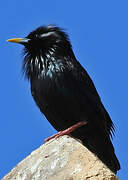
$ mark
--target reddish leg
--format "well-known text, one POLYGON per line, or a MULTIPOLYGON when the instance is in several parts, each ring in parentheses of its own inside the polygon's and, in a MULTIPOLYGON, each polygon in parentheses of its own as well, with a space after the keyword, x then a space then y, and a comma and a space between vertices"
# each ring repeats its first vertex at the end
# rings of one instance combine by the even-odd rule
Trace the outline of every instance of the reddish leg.
POLYGON ((45 142, 46 142, 52 139, 53 138, 57 138, 64 135, 69 135, 70 133, 71 132, 78 128, 87 124, 87 122, 83 121, 82 121, 78 123, 66 129, 67 130, 60 131, 56 134, 53 135, 46 139, 45 138, 45 142))

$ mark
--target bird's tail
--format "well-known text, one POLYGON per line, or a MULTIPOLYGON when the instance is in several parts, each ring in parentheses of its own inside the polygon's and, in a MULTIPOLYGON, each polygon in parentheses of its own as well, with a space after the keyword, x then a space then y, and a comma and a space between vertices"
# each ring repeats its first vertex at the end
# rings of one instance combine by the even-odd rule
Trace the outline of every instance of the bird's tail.
POLYGON ((112 171, 116 174, 119 169, 120 169, 120 165, 118 160, 115 154, 114 149, 114 148, 111 141, 109 135, 108 137, 104 137, 99 134, 99 136, 94 133, 89 136, 87 137, 89 138, 82 139, 82 141, 83 145, 84 145, 91 151, 96 154, 101 161, 112 171))
POLYGON ((72 133, 73 136, 81 140, 84 146, 85 146, 99 158, 108 168, 116 174, 116 172, 120 169, 120 165, 118 160, 115 154, 113 145, 112 144, 111 140, 109 136, 106 136, 100 131, 93 126, 92 128, 92 125, 90 129, 90 127, 85 127, 89 125, 87 125, 78 129, 81 129, 80 131, 78 130, 76 132, 72 133))

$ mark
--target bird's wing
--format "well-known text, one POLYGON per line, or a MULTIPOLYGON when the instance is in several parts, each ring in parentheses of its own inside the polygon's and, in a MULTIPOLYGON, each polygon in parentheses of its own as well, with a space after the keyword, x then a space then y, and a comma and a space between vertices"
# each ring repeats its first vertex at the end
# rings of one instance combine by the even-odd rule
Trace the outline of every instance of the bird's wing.
MULTIPOLYGON (((97 111, 98 114, 102 116, 100 117, 99 118, 99 123, 101 127, 104 131, 104 127, 105 128, 108 135, 109 133, 110 137, 114 131, 114 126, 110 117, 108 113, 105 109, 103 105, 95 87, 91 79, 88 74, 85 70, 80 64, 77 60, 76 62, 78 63, 74 64, 73 64, 72 68, 67 68, 70 69, 68 77, 69 76, 70 76, 69 80, 70 86, 71 88, 71 84, 73 86, 75 93, 77 97, 78 99, 79 97, 80 103, 82 100, 83 105, 84 105, 85 102, 85 109, 89 107, 95 110, 93 111, 97 111), (85 101, 84 103, 85 98, 84 100, 85 95, 88 99, 88 102, 90 106, 87 107, 87 105, 85 101)), ((68 78, 67 76, 67 80, 68 82, 68 78)))

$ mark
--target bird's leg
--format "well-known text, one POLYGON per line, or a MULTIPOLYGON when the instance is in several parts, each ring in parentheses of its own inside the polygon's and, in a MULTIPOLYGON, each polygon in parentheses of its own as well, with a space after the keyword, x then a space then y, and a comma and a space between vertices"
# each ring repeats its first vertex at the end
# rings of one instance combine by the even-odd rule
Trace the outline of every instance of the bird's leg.
POLYGON ((45 138, 45 142, 46 142, 52 139, 53 138, 57 138, 64 135, 70 135, 70 131, 71 132, 78 128, 87 124, 87 122, 86 121, 82 121, 78 123, 66 129, 67 130, 60 131, 56 134, 53 135, 46 139, 45 138))

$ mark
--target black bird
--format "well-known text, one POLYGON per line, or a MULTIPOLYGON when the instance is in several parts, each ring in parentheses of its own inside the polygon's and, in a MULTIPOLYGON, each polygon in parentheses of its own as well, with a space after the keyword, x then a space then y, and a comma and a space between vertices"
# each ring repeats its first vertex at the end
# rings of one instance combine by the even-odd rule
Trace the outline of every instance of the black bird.
POLYGON ((19 43, 24 45, 24 53, 23 70, 26 76, 30 81, 31 85, 31 92, 33 97, 41 112, 45 115, 48 120, 57 131, 62 131, 57 137, 61 135, 70 133, 70 135, 76 138, 81 140, 86 147, 93 152, 115 173, 120 169, 120 165, 118 160, 114 152, 114 148, 111 141, 111 136, 114 131, 114 127, 111 119, 109 115, 105 109, 94 85, 91 79, 86 71, 76 59, 71 46, 68 35, 64 31, 58 27, 50 25, 46 26, 42 26, 31 32, 27 37, 23 38, 10 39, 7 41, 19 43), (63 131, 67 129, 69 128, 67 131, 63 131))

